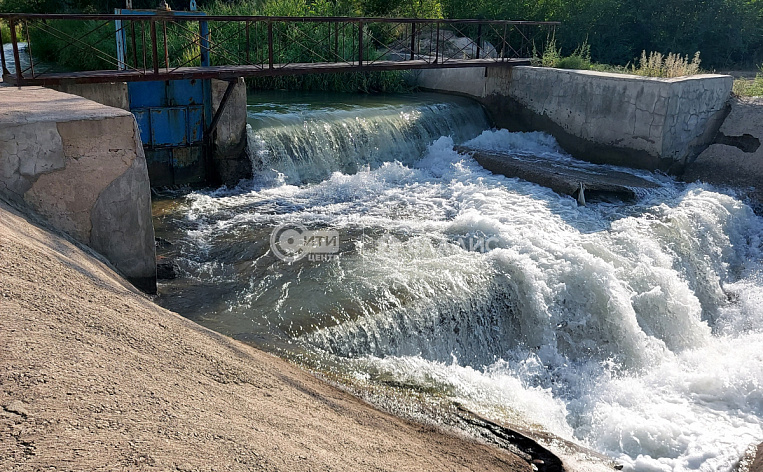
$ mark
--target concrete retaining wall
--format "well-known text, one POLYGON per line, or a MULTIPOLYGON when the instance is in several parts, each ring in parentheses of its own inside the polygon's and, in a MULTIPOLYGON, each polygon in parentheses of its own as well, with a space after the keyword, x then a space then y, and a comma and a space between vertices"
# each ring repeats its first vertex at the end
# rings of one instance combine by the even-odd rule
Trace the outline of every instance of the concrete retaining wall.
POLYGON ((476 98, 484 104, 497 126, 517 131, 540 130, 552 133, 564 148, 576 157, 594 162, 615 164, 648 169, 659 169, 680 173, 712 140, 726 113, 733 82, 731 76, 705 75, 676 79, 659 79, 628 75, 531 67, 494 68, 424 70, 418 75, 418 85, 425 89, 462 94, 476 98))
POLYGON ((114 83, 78 84, 61 84, 48 87, 58 91, 82 97, 104 105, 122 109, 129 111, 129 103, 128 86, 126 82, 118 82, 114 83))
MULTIPOLYGON (((211 160, 206 170, 206 179, 210 184, 219 182, 234 186, 238 181, 252 176, 252 167, 247 152, 246 120, 247 116, 247 90, 243 78, 239 78, 218 123, 213 143, 211 160)), ((127 83, 88 84, 64 84, 51 87, 56 90, 75 95, 109 106, 129 110, 129 95, 127 83)), ((218 80, 211 80, 212 114, 216 113, 228 85, 228 81, 218 80)))
MULTIPOLYGON (((247 94, 246 85, 243 78, 239 78, 222 114, 215 132, 213 161, 217 175, 222 182, 228 185, 235 185, 238 181, 252 176, 252 165, 247 153, 247 134, 246 129, 247 107, 247 94)), ((228 82, 219 80, 211 80, 212 109, 215 113, 218 109, 228 85, 228 82)))
POLYGON ((0 87, 0 197, 26 205, 43 216, 54 226, 102 254, 135 285, 146 291, 155 292, 156 284, 154 233, 151 216, 149 180, 141 141, 134 117, 127 111, 102 105, 79 97, 39 87, 0 87))
POLYGON ((757 212, 763 214, 763 142, 763 97, 755 98, 735 99, 731 100, 731 111, 721 127, 714 141, 686 170, 683 179, 690 182, 697 180, 718 185, 738 187, 745 196, 750 198, 757 212))

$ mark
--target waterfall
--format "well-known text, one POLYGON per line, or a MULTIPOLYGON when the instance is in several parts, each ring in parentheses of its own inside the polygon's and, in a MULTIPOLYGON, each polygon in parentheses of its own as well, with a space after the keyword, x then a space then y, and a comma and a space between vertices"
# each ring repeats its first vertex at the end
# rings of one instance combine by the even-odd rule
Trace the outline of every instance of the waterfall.
POLYGON ((574 200, 528 182, 492 174, 453 148, 456 143, 571 163, 571 158, 546 134, 491 130, 479 104, 449 97, 429 96, 381 103, 344 100, 282 103, 262 101, 250 108, 249 135, 256 178, 238 187, 190 193, 160 220, 179 235, 173 245, 184 279, 169 285, 168 306, 219 331, 263 346, 310 353, 356 378, 416 386, 423 392, 435 391, 486 416, 533 425, 618 458, 629 471, 733 470, 748 447, 763 439, 763 221, 734 196, 701 184, 684 184, 665 176, 630 170, 658 184, 630 203, 600 202, 581 208, 574 200), (268 244, 275 227, 297 231, 330 230, 339 235, 339 252, 332 259, 281 261, 268 244))

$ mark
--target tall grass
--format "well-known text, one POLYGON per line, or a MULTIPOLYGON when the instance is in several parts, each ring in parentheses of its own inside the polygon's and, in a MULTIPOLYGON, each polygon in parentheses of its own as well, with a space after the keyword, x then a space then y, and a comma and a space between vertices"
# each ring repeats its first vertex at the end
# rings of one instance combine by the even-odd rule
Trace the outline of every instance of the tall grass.
MULTIPOLYGON (((10 26, 2 20, 0 20, 0 35, 3 43, 9 43, 11 40, 11 35, 10 26)), ((17 38, 22 38, 22 32, 21 25, 16 25, 16 30, 17 38)))
POLYGON ((700 56, 700 52, 696 52, 691 61, 688 56, 670 53, 666 56, 658 52, 652 52, 647 55, 646 51, 642 51, 642 55, 638 62, 638 65, 633 65, 628 72, 638 75, 650 77, 672 78, 695 75, 701 72, 700 67, 701 61, 700 56))
POLYGON ((755 79, 739 79, 734 81, 733 91, 737 96, 748 97, 763 97, 763 63, 759 67, 760 72, 756 74, 755 79))
POLYGON ((590 46, 586 40, 574 50, 572 54, 568 56, 564 56, 560 47, 557 47, 556 36, 551 36, 545 45, 542 53, 538 53, 537 49, 534 49, 532 63, 537 66, 567 69, 588 70, 592 68, 590 46))

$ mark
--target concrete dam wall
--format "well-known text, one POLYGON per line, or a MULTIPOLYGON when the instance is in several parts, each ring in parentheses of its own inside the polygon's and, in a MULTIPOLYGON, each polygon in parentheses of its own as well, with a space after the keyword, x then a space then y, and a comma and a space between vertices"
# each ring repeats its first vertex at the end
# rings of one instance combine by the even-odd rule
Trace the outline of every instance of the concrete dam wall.
POLYGON ((39 87, 17 88, 0 86, 0 197, 29 208, 41 215, 55 228, 61 230, 105 256, 133 284, 148 292, 156 292, 156 271, 154 233, 150 207, 151 195, 146 163, 135 119, 131 113, 121 109, 105 106, 80 97, 39 87))
POLYGON ((704 75, 674 79, 659 79, 619 74, 532 67, 427 70, 418 73, 418 85, 425 89, 466 95, 478 100, 486 107, 496 126, 514 131, 545 131, 553 134, 562 146, 575 157, 588 161, 679 173, 702 151, 710 144, 727 113, 733 80, 730 76, 704 75))

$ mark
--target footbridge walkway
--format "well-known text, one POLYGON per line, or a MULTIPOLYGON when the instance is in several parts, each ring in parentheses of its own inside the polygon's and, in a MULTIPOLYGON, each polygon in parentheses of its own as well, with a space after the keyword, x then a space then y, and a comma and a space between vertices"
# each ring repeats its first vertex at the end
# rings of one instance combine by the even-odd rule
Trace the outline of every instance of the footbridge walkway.
POLYGON ((115 14, 76 15, 70 14, 0 14, 0 18, 10 29, 10 48, 0 47, 3 79, 11 85, 53 85, 67 83, 130 82, 187 79, 223 79, 320 73, 527 65, 535 47, 543 45, 559 23, 498 20, 395 18, 216 16, 196 11, 117 10, 115 14), (56 59, 76 49, 89 58, 72 71, 56 66, 56 59))

